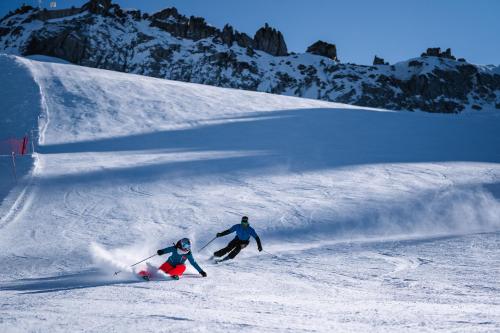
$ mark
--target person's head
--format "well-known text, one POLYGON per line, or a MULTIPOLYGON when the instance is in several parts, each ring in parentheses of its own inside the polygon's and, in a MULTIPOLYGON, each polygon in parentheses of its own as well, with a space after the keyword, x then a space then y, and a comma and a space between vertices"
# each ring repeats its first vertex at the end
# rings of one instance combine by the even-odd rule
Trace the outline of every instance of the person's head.
POLYGON ((241 225, 244 227, 248 227, 249 225, 248 217, 247 216, 243 216, 241 220, 241 225))
POLYGON ((181 238, 176 244, 176 248, 180 249, 181 251, 186 252, 186 253, 191 251, 191 243, 189 239, 187 238, 181 238))

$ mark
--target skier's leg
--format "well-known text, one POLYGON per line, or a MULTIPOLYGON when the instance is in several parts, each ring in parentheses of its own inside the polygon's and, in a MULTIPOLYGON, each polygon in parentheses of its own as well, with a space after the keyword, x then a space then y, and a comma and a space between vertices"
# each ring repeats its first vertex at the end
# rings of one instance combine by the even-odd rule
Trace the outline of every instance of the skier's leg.
POLYGON ((160 266, 159 269, 160 270, 161 270, 167 274, 170 274, 170 272, 173 268, 174 270, 174 266, 173 266, 167 262, 166 262, 160 266))
POLYGON ((239 241, 238 245, 224 258, 224 260, 228 260, 233 259, 239 254, 239 252, 249 244, 249 241, 239 241))
POLYGON ((184 272, 186 270, 186 266, 184 264, 181 264, 177 265, 167 273, 172 276, 176 275, 177 276, 181 276, 184 272))
POLYGON ((221 257, 223 256, 235 248, 238 244, 238 240, 236 238, 232 240, 231 240, 226 247, 214 252, 214 256, 217 257, 221 257))

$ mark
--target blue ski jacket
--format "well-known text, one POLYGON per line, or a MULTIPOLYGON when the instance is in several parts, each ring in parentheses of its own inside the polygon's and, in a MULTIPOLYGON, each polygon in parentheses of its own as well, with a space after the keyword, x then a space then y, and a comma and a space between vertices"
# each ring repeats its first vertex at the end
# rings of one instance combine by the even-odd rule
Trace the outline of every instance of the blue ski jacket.
POLYGON ((199 265, 198 265, 193 256, 191 252, 182 255, 177 252, 177 248, 175 246, 171 246, 160 250, 165 254, 168 253, 172 253, 172 254, 167 260, 167 262, 173 266, 176 266, 180 264, 184 264, 186 260, 190 260, 189 261, 194 268, 200 273, 203 271, 199 265))
POLYGON ((236 232, 237 237, 241 240, 245 241, 249 240, 250 236, 251 236, 255 239, 259 238, 257 234, 254 229, 250 226, 246 227, 244 227, 240 224, 236 224, 231 227, 231 228, 224 232, 222 233, 227 234, 229 234, 235 232, 236 232))

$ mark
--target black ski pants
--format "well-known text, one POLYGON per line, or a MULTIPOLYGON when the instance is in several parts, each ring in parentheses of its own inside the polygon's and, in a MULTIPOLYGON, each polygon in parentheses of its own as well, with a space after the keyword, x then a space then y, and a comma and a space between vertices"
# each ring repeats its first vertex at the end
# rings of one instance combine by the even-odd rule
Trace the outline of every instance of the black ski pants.
POLYGON ((214 252, 214 256, 217 257, 221 257, 228 253, 230 254, 225 258, 228 259, 232 259, 237 256, 239 252, 249 244, 249 240, 243 241, 245 240, 241 240, 237 237, 234 238, 234 239, 230 241, 226 247, 214 252))

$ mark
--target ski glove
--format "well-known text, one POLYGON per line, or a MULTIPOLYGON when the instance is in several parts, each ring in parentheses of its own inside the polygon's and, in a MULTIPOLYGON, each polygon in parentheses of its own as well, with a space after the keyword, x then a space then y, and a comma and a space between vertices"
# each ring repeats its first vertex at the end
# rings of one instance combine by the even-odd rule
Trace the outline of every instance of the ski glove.
POLYGON ((203 277, 207 277, 207 273, 203 271, 200 272, 200 273, 203 277))
POLYGON ((164 253, 164 251, 160 249, 161 250, 157 250, 157 255, 163 255, 164 253))
POLYGON ((263 250, 262 246, 259 245, 258 247, 258 251, 261 252, 263 250))

